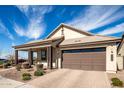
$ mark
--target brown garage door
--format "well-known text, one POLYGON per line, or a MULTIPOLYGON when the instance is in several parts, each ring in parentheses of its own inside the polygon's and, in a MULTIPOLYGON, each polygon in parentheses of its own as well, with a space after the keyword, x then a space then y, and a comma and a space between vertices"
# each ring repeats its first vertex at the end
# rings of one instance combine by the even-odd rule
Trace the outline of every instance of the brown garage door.
POLYGON ((77 69, 88 70, 104 71, 105 71, 106 67, 106 55, 105 48, 93 48, 91 49, 85 49, 71 50, 67 50, 63 51, 63 58, 62 67, 65 68, 77 69))

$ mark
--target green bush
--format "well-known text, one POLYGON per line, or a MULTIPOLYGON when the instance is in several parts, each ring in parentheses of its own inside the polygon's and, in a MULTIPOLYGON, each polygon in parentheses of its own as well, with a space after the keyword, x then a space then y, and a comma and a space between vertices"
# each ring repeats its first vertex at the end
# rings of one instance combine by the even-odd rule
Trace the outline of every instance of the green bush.
POLYGON ((123 87, 123 82, 119 80, 121 79, 116 78, 113 78, 111 79, 112 83, 113 86, 123 87))
POLYGON ((23 73, 22 76, 22 80, 30 80, 31 78, 31 74, 29 73, 23 73))
POLYGON ((16 66, 16 70, 19 71, 20 71, 21 67, 21 64, 17 64, 16 66))
POLYGON ((23 73, 22 75, 23 77, 27 76, 31 76, 31 74, 29 73, 23 73))
POLYGON ((2 61, 0 61, 0 65, 1 65, 5 62, 2 61))
POLYGON ((22 80, 30 80, 31 78, 31 76, 26 76, 22 77, 22 80))
POLYGON ((36 76, 40 76, 44 75, 44 71, 42 70, 38 70, 34 72, 35 77, 36 76))

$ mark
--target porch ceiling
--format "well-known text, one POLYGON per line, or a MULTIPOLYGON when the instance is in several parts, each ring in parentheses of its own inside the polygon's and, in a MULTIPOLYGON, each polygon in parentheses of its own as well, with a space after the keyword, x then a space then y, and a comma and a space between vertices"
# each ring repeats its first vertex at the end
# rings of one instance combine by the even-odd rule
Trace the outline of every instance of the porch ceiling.
POLYGON ((30 50, 34 51, 38 51, 39 50, 44 49, 51 46, 52 45, 43 45, 41 46, 37 46, 31 47, 19 48, 14 50, 26 51, 30 50))

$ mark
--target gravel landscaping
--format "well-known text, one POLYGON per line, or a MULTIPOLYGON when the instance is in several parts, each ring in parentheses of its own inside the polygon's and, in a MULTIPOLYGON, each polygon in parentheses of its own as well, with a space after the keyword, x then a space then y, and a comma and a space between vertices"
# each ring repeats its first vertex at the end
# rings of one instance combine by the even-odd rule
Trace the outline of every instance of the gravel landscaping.
MULTIPOLYGON (((109 79, 110 85, 111 83, 111 78, 117 78, 121 80, 121 82, 122 80, 124 84, 124 71, 119 71, 116 73, 107 73, 107 75, 109 79)), ((113 86, 111 87, 115 88, 117 87, 113 86)), ((123 85, 123 87, 124 87, 124 86, 123 85)))
MULTIPOLYGON (((38 76, 34 76, 34 71, 36 71, 35 68, 25 69, 21 69, 21 71, 17 71, 14 66, 13 68, 9 69, 5 69, 0 71, 0 75, 4 77, 18 81, 24 82, 25 83, 37 78, 38 78, 38 76), (30 73, 31 75, 31 80, 27 80, 27 81, 22 80, 22 74, 24 73, 30 73)), ((54 71, 55 70, 50 70, 48 69, 43 71, 45 71, 45 74, 52 72, 50 71, 54 71)))

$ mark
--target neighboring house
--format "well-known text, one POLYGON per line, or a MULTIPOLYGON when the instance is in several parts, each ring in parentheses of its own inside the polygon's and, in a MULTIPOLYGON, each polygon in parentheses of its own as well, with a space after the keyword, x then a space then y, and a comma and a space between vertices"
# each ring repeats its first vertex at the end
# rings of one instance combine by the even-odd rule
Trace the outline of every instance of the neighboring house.
POLYGON ((123 34, 121 42, 118 47, 118 53, 119 57, 117 57, 118 59, 117 60, 118 64, 118 68, 121 69, 123 69, 124 67, 124 63, 123 65, 124 59, 124 34, 123 34), (122 57, 123 57, 123 58, 122 59, 122 57))
MULTIPOLYGON (((33 63, 33 52, 37 52, 37 57, 39 61, 49 68, 67 68, 72 69, 91 70, 99 71, 116 72, 117 70, 117 57, 119 57, 119 59, 123 59, 123 57, 117 54, 117 48, 119 44, 121 41, 121 39, 119 38, 112 37, 99 35, 95 35, 91 33, 74 28, 70 26, 64 24, 60 24, 59 26, 46 37, 46 39, 42 40, 37 40, 26 43, 22 45, 14 46, 15 50, 15 61, 17 65, 18 63, 18 51, 28 51, 28 59, 31 66, 33 63)), ((123 62, 121 62, 121 65, 123 65, 123 62)))

